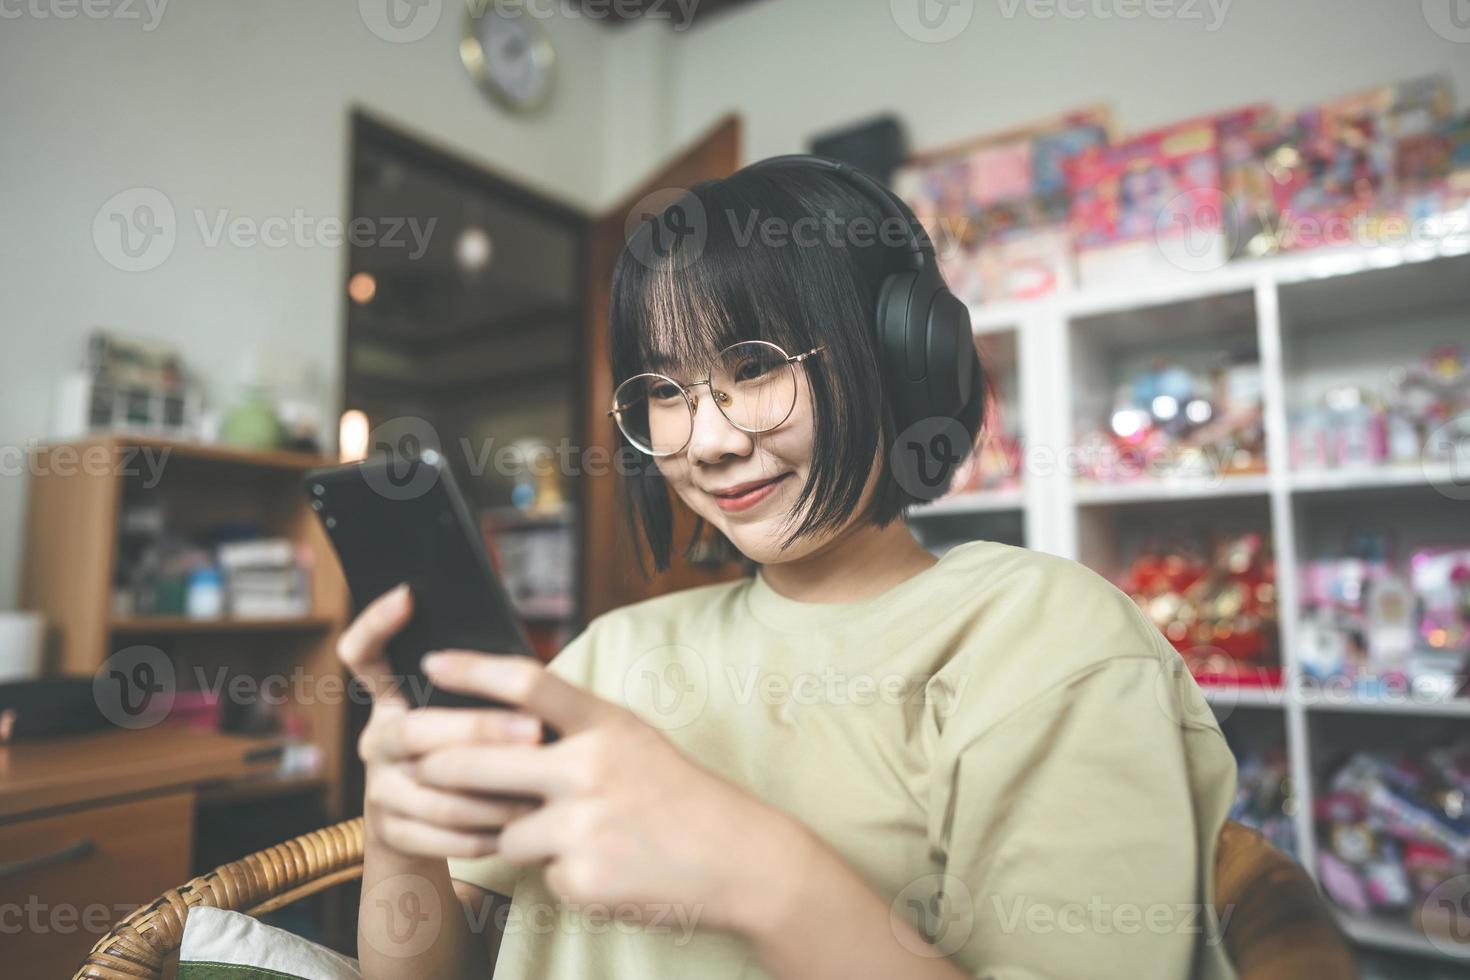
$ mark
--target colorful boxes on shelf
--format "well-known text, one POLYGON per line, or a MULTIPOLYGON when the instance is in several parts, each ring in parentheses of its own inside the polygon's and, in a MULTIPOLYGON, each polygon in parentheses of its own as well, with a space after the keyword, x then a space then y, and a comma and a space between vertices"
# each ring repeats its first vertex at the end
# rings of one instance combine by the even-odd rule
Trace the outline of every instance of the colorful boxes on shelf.
POLYGON ((1342 97, 1286 115, 1263 103, 1165 126, 1112 143, 1109 113, 1096 108, 917 158, 897 173, 893 183, 934 239, 942 270, 953 291, 968 303, 1032 299, 1080 286, 1121 285, 1158 273, 1209 271, 1232 260, 1337 245, 1377 246, 1438 245, 1470 237, 1470 114, 1455 119, 1448 79, 1433 75, 1342 97))
POLYGON ((1068 161, 1086 148, 1107 145, 1110 123, 1106 110, 1090 109, 918 159, 895 175, 895 191, 909 204, 932 238, 946 280, 955 294, 968 303, 1031 299, 1072 287, 1070 241, 1065 226, 1072 190, 1066 176, 1068 161))
POLYGON ((1202 119, 1141 134, 1115 146, 1088 148, 1069 163, 1072 200, 1068 219, 1076 252, 1078 281, 1085 286, 1134 280, 1174 269, 1219 268, 1228 258, 1216 124, 1213 119, 1202 119))
POLYGON ((1357 694, 1376 698, 1389 695, 1438 700, 1463 695, 1465 668, 1470 658, 1470 550, 1454 547, 1420 548, 1411 555, 1405 569, 1381 556, 1388 550, 1382 543, 1365 549, 1379 553, 1374 557, 1340 557, 1303 563, 1300 573, 1301 613, 1297 632, 1299 659, 1306 679, 1320 681, 1349 680, 1357 694))

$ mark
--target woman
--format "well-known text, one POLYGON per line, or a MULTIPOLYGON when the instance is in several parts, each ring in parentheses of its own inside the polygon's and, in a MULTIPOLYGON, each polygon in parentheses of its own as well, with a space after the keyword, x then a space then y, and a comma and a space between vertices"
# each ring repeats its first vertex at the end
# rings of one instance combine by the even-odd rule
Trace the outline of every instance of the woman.
MULTIPOLYGON (((852 175, 797 161, 769 161, 690 191, 676 221, 649 222, 633 237, 614 274, 611 320, 618 432, 642 462, 628 478, 630 517, 660 569, 670 561, 670 490, 758 570, 748 579, 658 597, 599 617, 545 669, 526 659, 448 650, 425 663, 435 684, 509 703, 517 710, 407 710, 386 681, 383 643, 409 616, 413 598, 400 588, 368 607, 342 638, 341 655, 377 698, 359 748, 367 767, 367 836, 360 952, 367 977, 746 978, 1058 978, 1232 976, 1208 909, 1215 841, 1234 790, 1234 763, 1211 715, 1183 710, 1198 696, 1173 651, 1124 594, 1075 563, 985 541, 961 545, 936 561, 906 530, 901 510, 925 493, 912 479, 935 463, 891 452, 915 413, 878 323, 880 285, 890 273, 934 260, 915 223, 892 236, 895 205, 852 175), (542 721, 562 737, 541 743, 542 721)), ((951 409, 969 437, 978 427, 978 394, 951 409)))

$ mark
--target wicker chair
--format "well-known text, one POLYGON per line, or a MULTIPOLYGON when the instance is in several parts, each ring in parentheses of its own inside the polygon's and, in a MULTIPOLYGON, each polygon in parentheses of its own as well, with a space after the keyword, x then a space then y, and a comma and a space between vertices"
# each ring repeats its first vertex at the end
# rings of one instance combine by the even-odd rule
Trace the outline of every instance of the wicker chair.
MULTIPOLYGON (((200 904, 259 915, 362 875, 363 827, 359 818, 308 834, 220 867, 173 890, 126 917, 96 944, 73 980, 159 980, 165 960, 178 949, 189 909, 200 904)), ((1224 941, 1242 980, 1356 980, 1357 974, 1349 950, 1308 874, 1254 831, 1228 821, 1221 832, 1217 857, 1216 908, 1231 910, 1224 941)))

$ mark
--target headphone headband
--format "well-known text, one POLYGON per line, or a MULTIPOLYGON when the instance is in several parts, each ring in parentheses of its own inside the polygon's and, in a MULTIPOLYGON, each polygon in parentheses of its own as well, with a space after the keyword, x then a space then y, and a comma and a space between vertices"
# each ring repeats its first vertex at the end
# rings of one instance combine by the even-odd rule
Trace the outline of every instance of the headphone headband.
POLYGON ((907 241, 905 248, 914 268, 918 268, 927 260, 933 260, 934 254, 932 243, 922 225, 903 201, 867 173, 844 162, 813 154, 784 154, 752 163, 747 169, 760 169, 777 164, 792 164, 813 167, 837 174, 855 186, 888 217, 893 219, 905 229, 907 241))

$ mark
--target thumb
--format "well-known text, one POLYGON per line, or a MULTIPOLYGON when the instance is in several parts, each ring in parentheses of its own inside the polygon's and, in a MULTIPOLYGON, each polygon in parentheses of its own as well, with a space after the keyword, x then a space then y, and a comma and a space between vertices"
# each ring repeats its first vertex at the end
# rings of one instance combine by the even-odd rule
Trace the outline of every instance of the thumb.
POLYGON ((378 597, 366 606, 341 635, 337 647, 339 657, 357 680, 367 688, 375 703, 406 703, 399 678, 395 677, 386 655, 386 646, 390 638, 401 630, 411 617, 413 609, 413 597, 405 582, 378 597))

